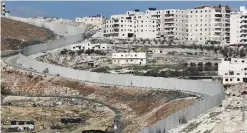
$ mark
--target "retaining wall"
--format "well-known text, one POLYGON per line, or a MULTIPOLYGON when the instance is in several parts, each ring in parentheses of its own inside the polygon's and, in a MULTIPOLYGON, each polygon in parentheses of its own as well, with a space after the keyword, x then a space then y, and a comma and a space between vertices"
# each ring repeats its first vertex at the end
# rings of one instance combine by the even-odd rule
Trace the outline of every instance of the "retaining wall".
POLYGON ((206 96, 203 100, 198 101, 191 106, 183 110, 177 112, 158 122, 151 127, 145 128, 138 133, 153 133, 167 131, 181 124, 180 119, 184 117, 187 121, 198 115, 207 111, 213 107, 220 105, 224 97, 224 93, 222 85, 210 82, 194 80, 186 80, 170 78, 155 77, 137 76, 126 74, 119 74, 99 73, 86 71, 76 70, 69 68, 54 65, 38 61, 28 56, 37 53, 69 45, 83 40, 84 38, 84 33, 59 39, 50 43, 38 44, 32 46, 26 47, 22 49, 19 55, 19 61, 24 67, 31 68, 39 72, 43 72, 47 67, 49 71, 49 74, 54 75, 58 74, 62 77, 67 78, 104 84, 109 85, 136 87, 146 89, 163 89, 184 91, 196 93, 206 96))

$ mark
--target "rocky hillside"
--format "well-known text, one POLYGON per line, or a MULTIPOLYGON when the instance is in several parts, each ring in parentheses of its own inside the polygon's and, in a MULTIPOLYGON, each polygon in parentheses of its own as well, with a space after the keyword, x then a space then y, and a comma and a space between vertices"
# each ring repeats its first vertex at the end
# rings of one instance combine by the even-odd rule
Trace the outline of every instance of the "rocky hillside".
POLYGON ((47 41, 48 40, 55 38, 56 35, 51 31, 50 31, 47 29, 38 27, 21 22, 12 20, 5 18, 1 18, 1 49, 2 51, 7 50, 18 50, 26 46, 35 44, 47 41))

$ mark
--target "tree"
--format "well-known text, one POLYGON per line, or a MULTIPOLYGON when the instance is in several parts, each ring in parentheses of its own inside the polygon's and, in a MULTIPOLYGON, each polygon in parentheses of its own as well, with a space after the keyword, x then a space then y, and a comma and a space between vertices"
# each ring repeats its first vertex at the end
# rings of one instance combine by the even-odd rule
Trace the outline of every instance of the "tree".
POLYGON ((204 63, 200 62, 198 64, 197 70, 198 68, 198 71, 203 71, 203 64, 204 63))
POLYGON ((224 47, 221 51, 221 55, 222 53, 224 57, 228 57, 228 52, 229 52, 227 47, 224 47))
POLYGON ((193 62, 191 62, 190 65, 190 67, 195 68, 196 66, 197 65, 193 62))
POLYGON ((207 62, 206 64, 205 62, 205 70, 207 71, 211 71, 212 69, 212 63, 211 62, 207 62))
POLYGON ((213 69, 214 71, 218 71, 218 63, 215 63, 213 69))
POLYGON ((183 67, 185 68, 188 67, 188 63, 183 63, 183 67))
POLYGON ((239 52, 240 57, 242 58, 246 56, 246 52, 243 47, 239 52))

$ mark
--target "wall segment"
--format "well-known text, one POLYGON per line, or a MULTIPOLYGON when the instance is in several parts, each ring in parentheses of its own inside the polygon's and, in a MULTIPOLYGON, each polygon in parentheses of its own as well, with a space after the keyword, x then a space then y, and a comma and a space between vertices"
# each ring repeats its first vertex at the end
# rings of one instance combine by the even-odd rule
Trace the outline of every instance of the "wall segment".
MULTIPOLYGON (((33 45, 22 49, 19 55, 19 63, 23 66, 27 68, 31 68, 39 72, 43 72, 47 67, 49 71, 49 74, 54 75, 58 74, 62 77, 84 81, 106 84, 120 86, 130 86, 137 87, 141 89, 158 89, 175 90, 191 92, 199 94, 206 96, 203 100, 198 101, 193 105, 185 109, 175 113, 160 121, 151 127, 143 129, 140 133, 148 133, 151 131, 154 133, 158 131, 166 131, 171 129, 181 124, 180 122, 180 118, 184 117, 189 120, 198 115, 220 104, 224 98, 224 90, 222 86, 218 84, 210 82, 193 80, 186 80, 170 78, 154 77, 141 76, 137 76, 126 74, 120 74, 98 73, 94 72, 77 70, 70 68, 63 67, 50 64, 38 61, 33 58, 29 57, 30 55, 62 47, 67 46, 71 44, 79 42, 84 40, 85 31, 78 34, 74 35, 73 28, 71 29, 68 28, 68 33, 72 35, 67 37, 61 38, 52 42, 40 44, 33 45)), ((49 27, 49 23, 47 26, 49 27)))

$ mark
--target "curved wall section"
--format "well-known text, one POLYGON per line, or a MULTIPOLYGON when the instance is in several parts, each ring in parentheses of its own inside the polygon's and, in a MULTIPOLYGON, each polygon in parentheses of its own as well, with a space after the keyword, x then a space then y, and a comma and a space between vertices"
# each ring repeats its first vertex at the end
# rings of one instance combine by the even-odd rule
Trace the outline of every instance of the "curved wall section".
POLYGON ((62 47, 78 42, 83 41, 86 34, 82 33, 76 35, 70 36, 56 40, 52 42, 34 45, 22 49, 19 55, 19 63, 23 66, 27 68, 32 68, 32 69, 42 73, 47 67, 49 71, 49 74, 54 75, 59 74, 61 77, 86 81, 105 84, 110 85, 122 86, 137 87, 141 89, 163 89, 184 91, 196 93, 205 96, 204 100, 199 100, 191 106, 183 110, 177 112, 158 122, 154 125, 152 127, 146 128, 139 132, 140 133, 160 132, 167 131, 181 124, 181 118, 186 118, 184 119, 189 120, 198 115, 220 104, 224 98, 224 91, 223 86, 215 83, 203 81, 195 80, 186 80, 169 78, 155 77, 137 76, 126 74, 119 74, 98 73, 87 71, 75 70, 75 69, 58 66, 38 61, 28 56, 34 54, 62 47))

